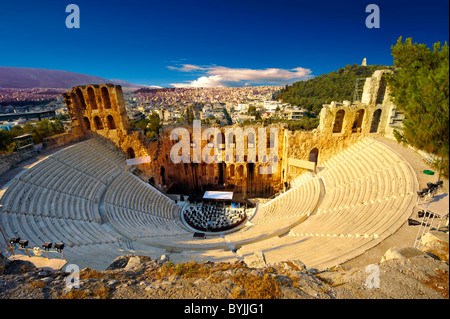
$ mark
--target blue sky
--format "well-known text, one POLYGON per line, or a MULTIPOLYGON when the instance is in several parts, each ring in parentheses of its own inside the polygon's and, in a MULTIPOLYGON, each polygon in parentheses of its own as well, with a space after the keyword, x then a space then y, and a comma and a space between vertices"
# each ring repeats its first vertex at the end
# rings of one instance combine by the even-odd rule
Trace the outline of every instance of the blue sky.
POLYGON ((284 84, 333 71, 348 64, 360 64, 365 56, 369 64, 392 64, 391 48, 400 36, 413 38, 414 42, 425 43, 429 46, 438 41, 442 43, 449 40, 449 4, 447 0, 410 1, 362 0, 349 1, 239 0, 218 1, 212 0, 159 1, 71 0, 10 1, 0 0, 0 66, 43 68, 71 71, 113 79, 127 80, 134 83, 167 87, 185 85, 229 86, 249 84, 284 84), (76 3, 80 9, 80 29, 68 29, 65 24, 67 4, 76 3), (380 7, 380 29, 366 28, 366 6, 373 3, 380 7))

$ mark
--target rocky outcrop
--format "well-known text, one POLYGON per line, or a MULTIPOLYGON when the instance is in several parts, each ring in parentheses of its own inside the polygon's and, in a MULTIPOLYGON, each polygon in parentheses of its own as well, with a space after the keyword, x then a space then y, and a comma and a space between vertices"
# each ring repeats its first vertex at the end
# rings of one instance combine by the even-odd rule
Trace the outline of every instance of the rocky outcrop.
POLYGON ((427 255, 423 251, 414 247, 406 247, 404 248, 390 248, 381 259, 381 262, 385 262, 389 260, 396 259, 407 259, 418 256, 422 256, 427 255))
MULTIPOLYGON (((272 264, 266 263, 263 252, 257 252, 245 261, 238 261, 230 263, 220 262, 189 263, 174 264, 168 254, 157 260, 152 260, 148 257, 131 255, 117 257, 104 272, 99 272, 85 268, 80 273, 79 288, 66 289, 67 276, 72 275, 61 271, 51 273, 25 265, 7 263, 4 274, 0 276, 0 298, 5 299, 45 299, 68 298, 96 299, 100 298, 123 299, 202 299, 206 298, 219 299, 247 298, 256 299, 361 299, 378 298, 411 299, 444 299, 449 297, 449 269, 447 249, 447 262, 435 254, 426 253, 426 248, 438 240, 429 240, 421 250, 413 248, 390 249, 378 264, 350 268, 339 266, 323 271, 308 268, 299 260, 286 261, 272 264)), ((441 235, 432 235, 443 243, 441 235)))
POLYGON ((421 240, 421 244, 423 245, 422 250, 428 254, 436 258, 444 261, 449 263, 449 236, 448 232, 434 231, 430 231, 423 236, 421 240))

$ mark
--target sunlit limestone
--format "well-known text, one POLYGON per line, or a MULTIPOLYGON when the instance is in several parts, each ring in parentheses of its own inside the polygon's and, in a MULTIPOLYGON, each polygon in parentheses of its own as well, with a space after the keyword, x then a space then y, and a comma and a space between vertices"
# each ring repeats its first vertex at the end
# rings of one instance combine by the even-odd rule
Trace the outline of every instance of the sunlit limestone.
POLYGON ((225 150, 225 160, 227 162, 232 158, 234 163, 269 163, 269 166, 259 166, 259 174, 272 174, 276 172, 278 167, 278 128, 270 128, 269 141, 269 156, 267 153, 267 146, 266 139, 267 133, 265 127, 259 127, 256 132, 253 127, 249 127, 244 130, 240 127, 229 127, 225 128, 225 142, 223 139, 221 131, 217 128, 210 127, 202 131, 201 126, 201 121, 194 120, 193 127, 193 136, 191 141, 190 133, 185 127, 180 127, 173 129, 170 136, 171 140, 179 140, 170 150, 170 158, 174 164, 182 163, 222 163, 224 160, 222 157, 222 151, 225 150), (247 161, 244 160, 245 156, 245 138, 247 138, 247 161), (207 141, 206 145, 201 150, 202 141, 207 141), (264 142, 256 142, 257 136, 264 142), (193 158, 191 158, 191 147, 193 151, 193 158), (236 149, 236 155, 234 159, 234 149, 236 149), (256 144, 258 146, 256 152, 256 144))

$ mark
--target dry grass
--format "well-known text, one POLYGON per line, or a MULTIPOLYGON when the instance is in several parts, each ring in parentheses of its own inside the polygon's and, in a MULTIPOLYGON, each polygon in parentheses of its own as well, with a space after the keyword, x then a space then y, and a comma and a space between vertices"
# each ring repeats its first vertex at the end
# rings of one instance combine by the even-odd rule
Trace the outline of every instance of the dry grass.
POLYGON ((430 276, 424 281, 421 280, 419 281, 427 287, 435 291, 439 294, 445 299, 449 299, 449 273, 444 271, 445 270, 436 270, 436 275, 430 276))
POLYGON ((212 273, 220 271, 224 271, 232 269, 244 268, 244 266, 240 264, 228 263, 223 263, 211 265, 204 263, 198 263, 194 261, 191 261, 184 263, 175 264, 169 261, 160 267, 155 275, 157 279, 165 278, 169 276, 174 275, 184 278, 204 278, 209 277, 212 273))
POLYGON ((239 274, 231 277, 231 281, 238 286, 233 292, 231 296, 232 299, 276 299, 280 298, 282 294, 278 282, 274 278, 266 274, 262 277, 249 274, 239 274))
POLYGON ((169 276, 175 275, 183 278, 202 277, 206 277, 210 275, 211 270, 204 267, 202 265, 195 262, 189 262, 177 264, 176 265, 169 261, 160 267, 156 274, 155 274, 157 279, 162 279, 169 276))
POLYGON ((94 290, 91 290, 88 292, 81 290, 77 289, 73 289, 69 292, 62 295, 57 298, 60 299, 109 299, 111 296, 111 291, 109 288, 101 286, 94 290))
POLYGON ((22 265, 20 269, 21 274, 22 273, 26 273, 32 270, 32 267, 29 265, 22 265))
POLYGON ((44 282, 40 281, 34 281, 32 282, 28 282, 33 288, 37 288, 41 289, 45 287, 46 286, 44 282))
POLYGON ((58 297, 57 299, 86 299, 88 298, 87 294, 83 291, 82 290, 72 289, 71 291, 58 297))
POLYGON ((302 271, 302 269, 300 269, 300 268, 290 261, 285 261, 281 263, 287 264, 290 268, 295 270, 296 271, 302 271))
POLYGON ((323 277, 318 274, 317 274, 313 276, 331 287, 337 287, 341 285, 345 284, 345 282, 335 282, 328 278, 323 277))
POLYGON ((83 279, 100 279, 104 277, 104 274, 101 272, 95 270, 89 269, 91 268, 86 268, 80 272, 80 278, 83 279))

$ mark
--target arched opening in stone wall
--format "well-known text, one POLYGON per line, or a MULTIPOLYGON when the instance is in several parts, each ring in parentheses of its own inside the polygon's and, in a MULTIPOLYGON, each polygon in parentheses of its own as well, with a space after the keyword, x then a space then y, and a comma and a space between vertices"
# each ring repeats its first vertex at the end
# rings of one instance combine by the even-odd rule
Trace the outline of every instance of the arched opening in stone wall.
POLYGON ((364 117, 365 110, 361 109, 356 112, 356 113, 354 121, 352 128, 352 133, 360 133, 364 117))
POLYGON ((387 86, 386 84, 386 80, 383 74, 381 77, 379 86, 377 94, 376 103, 377 104, 381 104, 383 103, 386 90, 387 86))
POLYGON ((113 118, 112 115, 108 115, 107 118, 107 124, 109 129, 112 130, 116 129, 116 126, 113 118))
POLYGON ((129 147, 127 150, 127 155, 128 159, 135 158, 135 152, 133 148, 129 147))
POLYGON ((91 129, 91 127, 89 119, 86 117, 83 118, 83 123, 86 130, 90 131, 91 129))
POLYGON ((89 103, 91 107, 91 109, 98 109, 98 107, 96 101, 95 93, 92 87, 89 87, 87 90, 89 103))
POLYGON ((247 176, 249 180, 249 181, 253 180, 255 167, 254 163, 250 163, 252 162, 248 163, 247 164, 248 172, 247 176))
POLYGON ((336 114, 334 121, 333 129, 333 133, 341 133, 342 131, 343 124, 345 113, 345 111, 343 110, 339 110, 336 114))
POLYGON ((226 164, 222 162, 218 164, 219 166, 219 176, 218 183, 220 184, 224 184, 224 179, 226 168, 226 164))
POLYGON ((99 117, 97 116, 94 117, 94 122, 96 130, 103 130, 103 125, 99 117))
POLYGON ((111 107, 111 103, 108 90, 106 87, 101 87, 101 93, 103 104, 105 108, 106 109, 112 108, 111 107))
POLYGON ((309 154, 309 160, 310 162, 314 162, 317 166, 318 160, 319 150, 316 148, 315 148, 311 150, 309 154))
POLYGON ((199 164, 197 163, 191 163, 193 164, 189 165, 192 173, 193 179, 192 178, 195 190, 200 188, 199 183, 200 183, 199 178, 199 164))
POLYGON ((245 177, 244 176, 244 169, 243 165, 239 165, 238 170, 237 168, 238 173, 238 177, 241 178, 245 177))
POLYGON ((83 93, 82 92, 80 88, 77 88, 76 91, 76 95, 78 99, 80 102, 81 106, 83 109, 84 111, 86 108, 86 104, 83 93))
POLYGON ((229 171, 230 177, 234 177, 235 175, 235 168, 234 164, 231 164, 230 167, 229 171))
POLYGON ((371 127, 370 132, 370 133, 374 133, 378 132, 379 124, 380 123, 382 110, 381 109, 377 109, 374 113, 372 119, 371 127))

